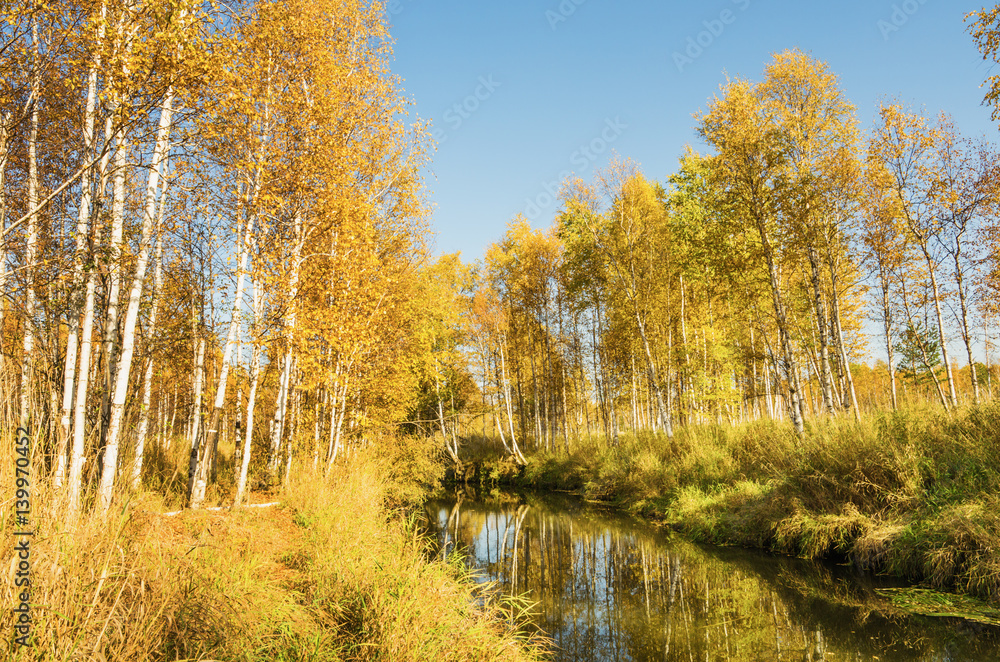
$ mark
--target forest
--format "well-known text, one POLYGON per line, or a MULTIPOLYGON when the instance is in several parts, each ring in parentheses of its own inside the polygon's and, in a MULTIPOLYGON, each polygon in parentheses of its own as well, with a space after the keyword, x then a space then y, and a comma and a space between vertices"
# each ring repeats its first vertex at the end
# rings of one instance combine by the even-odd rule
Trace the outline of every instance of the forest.
POLYGON ((866 413, 934 402, 946 410, 991 399, 996 366, 991 364, 997 296, 997 153, 984 137, 963 136, 947 116, 930 116, 890 101, 879 107, 876 125, 865 133, 834 72, 801 51, 777 53, 760 82, 728 80, 698 119, 697 133, 713 150, 703 155, 689 149, 668 182, 649 181, 635 163, 618 157, 590 181, 574 178, 563 183, 560 210, 549 230, 535 230, 519 216, 464 280, 455 261, 453 282, 463 282, 464 298, 455 298, 463 324, 446 349, 466 350, 441 357, 443 385, 424 386, 424 418, 437 411, 444 436, 449 418, 457 425, 472 403, 486 409, 489 426, 515 459, 523 461, 518 439, 547 450, 598 434, 613 444, 624 431, 650 430, 671 437, 675 426, 709 423, 732 425, 759 419, 788 420, 801 437, 805 420, 844 414, 859 420, 866 413), (872 363, 873 350, 888 357, 872 363))
MULTIPOLYGON (((848 501, 868 522, 852 519, 823 543, 806 534, 756 539, 699 522, 704 512, 675 498, 684 486, 784 477, 805 469, 781 464, 778 453, 817 461, 817 443, 854 453, 883 443, 893 424, 929 454, 936 434, 959 438, 987 459, 997 412, 990 404, 1000 384, 995 348, 1000 337, 1000 149, 987 137, 964 134, 948 116, 886 99, 864 127, 835 71, 807 53, 788 49, 762 63, 759 79, 726 78, 691 128, 707 150, 689 148, 664 182, 647 178, 638 163, 617 155, 591 177, 562 181, 558 212, 546 230, 512 218, 505 233, 474 262, 435 253, 426 178, 435 145, 393 70, 387 7, 367 0, 197 1, 75 0, 0 4, 0 418, 6 458, 0 471, 4 558, 15 558, 15 508, 24 499, 14 459, 30 465, 31 520, 37 525, 35 650, 16 659, 72 659, 74 646, 126 660, 143 649, 162 651, 163 659, 200 659, 246 631, 248 622, 205 617, 205 603, 181 586, 226 584, 218 573, 233 557, 169 557, 143 546, 174 535, 198 547, 212 526, 259 538, 272 524, 241 504, 298 503, 278 518, 310 541, 313 565, 284 561, 287 571, 308 573, 312 594, 343 603, 323 615, 289 616, 305 630, 281 630, 283 620, 253 626, 281 630, 281 642, 300 647, 313 636, 340 647, 329 659, 368 659, 363 650, 416 643, 392 643, 399 632, 419 632, 418 617, 399 607, 406 626, 386 627, 365 644, 367 602, 358 594, 384 595, 376 576, 365 587, 331 588, 313 572, 364 519, 374 548, 354 560, 382 554, 426 567, 407 524, 386 515, 445 478, 556 486, 619 502, 701 537, 801 554, 853 553, 888 497, 872 496, 860 484, 883 485, 871 474, 841 489, 830 512, 808 503, 816 517, 843 517, 848 501), (125 605, 160 605, 153 626, 129 643, 125 605), (186 558, 188 579, 163 580, 164 558, 186 558), (171 533, 150 513, 182 510, 171 533), (778 439, 755 457, 748 439, 778 439), (218 512, 242 512, 237 524, 222 524, 218 512), (648 481, 640 490, 620 475, 648 481), (686 467, 672 484, 664 475, 686 467)), ((531 658, 541 644, 516 629, 515 606, 493 603, 447 627, 531 658)), ((998 61, 1000 8, 968 16, 968 30, 987 63, 998 61)), ((996 598, 1000 577, 992 569, 942 574, 940 584, 996 598)), ((928 464, 898 454, 886 491, 914 488, 928 464)), ((430 566, 453 604, 472 589, 454 571, 430 566)), ((975 479, 976 499, 1000 478, 995 456, 975 479)), ((988 78, 985 95, 999 117, 1000 78, 988 78)), ((907 560, 898 573, 927 576, 924 560, 907 560)), ((872 567, 893 566, 887 553, 866 547, 872 567)), ((350 552, 337 556, 341 573, 351 573, 350 552)))

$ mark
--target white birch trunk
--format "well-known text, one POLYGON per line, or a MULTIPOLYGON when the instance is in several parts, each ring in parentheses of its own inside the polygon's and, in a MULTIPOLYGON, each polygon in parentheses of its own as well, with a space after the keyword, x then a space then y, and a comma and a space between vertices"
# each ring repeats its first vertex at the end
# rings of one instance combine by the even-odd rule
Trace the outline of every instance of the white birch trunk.
POLYGON ((953 255, 955 266, 954 278, 960 305, 958 317, 963 342, 966 348, 970 371, 970 376, 973 389, 973 404, 979 404, 980 400, 979 382, 972 347, 973 338, 969 322, 969 308, 964 279, 964 273, 961 261, 961 235, 955 238, 956 249, 953 255))
MULTIPOLYGON (((95 306, 97 273, 95 269, 88 274, 80 347, 79 378, 77 382, 73 428, 73 441, 69 467, 69 495, 68 506, 71 519, 79 514, 82 489, 82 473, 85 460, 85 434, 87 398, 91 373, 90 368, 92 353, 92 346, 95 306)), ((95 251, 99 245, 99 232, 95 231, 94 247, 95 251)))
POLYGON ((292 370, 294 333, 296 325, 296 300, 298 293, 298 286, 302 244, 302 220, 300 211, 296 210, 294 214, 294 230, 295 238, 292 251, 292 265, 289 281, 289 313, 286 319, 286 335, 288 346, 284 364, 284 371, 276 405, 274 424, 272 432, 271 449, 269 460, 269 474, 274 478, 277 474, 287 406, 288 393, 291 386, 291 374, 292 370))
POLYGON ((164 432, 164 441, 163 446, 165 450, 169 451, 171 447, 174 434, 176 419, 178 395, 177 390, 177 384, 175 381, 172 402, 170 421, 164 432))
POLYGON ((271 477, 276 477, 279 461, 287 397, 288 386, 290 381, 290 376, 293 357, 291 347, 286 353, 283 361, 278 393, 275 405, 275 413, 274 418, 271 422, 271 430, 270 451, 268 461, 268 472, 271 477))
POLYGON ((208 471, 211 457, 215 454, 218 437, 218 430, 225 401, 229 371, 241 321, 241 313, 246 265, 250 250, 255 219, 251 216, 241 241, 237 230, 238 241, 237 246, 238 255, 237 284, 230 323, 212 412, 203 444, 199 444, 195 483, 190 502, 190 507, 195 510, 202 506, 209 476, 208 471))
MULTIPOLYGON (((87 167, 81 175, 81 194, 79 206, 72 284, 71 304, 64 370, 62 413, 54 479, 56 489, 61 488, 66 470, 66 453, 71 430, 71 418, 75 382, 82 302, 77 295, 83 283, 83 265, 91 213, 92 194, 91 187, 91 168, 87 167)), ((106 14, 106 7, 102 4, 100 26, 95 47, 95 59, 88 72, 87 97, 84 118, 83 149, 83 162, 91 160, 94 151, 98 71, 102 65, 101 50, 105 31, 103 20, 106 14)), ((2 173, 0 173, 0 189, 2 189, 2 173)))
POLYGON ((298 435, 301 412, 301 391, 296 391, 293 397, 293 421, 289 436, 286 453, 287 454, 284 476, 282 482, 283 487, 287 488, 290 478, 294 454, 294 442, 298 435))
POLYGON ((28 146, 28 190, 27 203, 29 211, 24 262, 25 268, 26 295, 22 367, 20 385, 20 427, 28 431, 30 422, 30 401, 31 375, 34 359, 34 320, 36 297, 34 285, 35 264, 37 251, 38 233, 39 183, 37 155, 41 72, 39 65, 38 27, 36 18, 32 23, 32 105, 28 146))
POLYGON ((190 423, 188 480, 187 493, 189 500, 192 493, 197 467, 197 459, 199 440, 201 432, 201 412, 203 389, 205 378, 205 358, 206 342, 200 325, 195 324, 200 334, 196 337, 195 346, 193 384, 194 393, 190 423))
POLYGON ((935 313, 941 352, 949 388, 948 400, 952 408, 957 407, 957 396, 950 361, 948 354, 941 308, 941 299, 934 260, 929 248, 927 239, 922 235, 913 229, 913 225, 911 222, 911 231, 917 240, 918 245, 923 255, 927 267, 933 294, 935 313))
POLYGON ((328 394, 324 394, 323 397, 317 397, 317 401, 314 405, 314 436, 313 457, 312 470, 314 474, 318 469, 319 463, 319 449, 321 434, 321 422, 325 413, 322 406, 328 394))
POLYGON ((151 166, 147 181, 140 250, 132 283, 123 331, 122 351, 119 359, 103 466, 98 494, 98 511, 104 515, 110 507, 113 491, 125 404, 135 344, 136 329, 141 298, 150 255, 159 181, 170 147, 169 140, 172 121, 173 92, 171 88, 167 93, 162 105, 158 130, 151 166))
POLYGON ((505 403, 508 423, 508 428, 511 440, 511 448, 516 462, 522 465, 528 464, 520 449, 514 432, 510 385, 507 377, 505 356, 504 355, 503 346, 506 342, 506 333, 500 337, 500 344, 501 374, 503 383, 505 403))
POLYGON ((334 463, 342 451, 343 427, 347 412, 350 387, 351 370, 355 362, 354 356, 346 364, 342 364, 338 357, 336 385, 332 402, 331 419, 330 444, 329 448, 326 473, 329 474, 334 463))
MULTIPOLYGON (((839 301, 839 281, 837 268, 838 264, 830 257, 830 267, 832 291, 831 304, 833 320, 833 325, 840 356, 847 382, 847 391, 844 395, 845 399, 849 395, 856 422, 861 423, 860 408, 857 399, 853 376, 850 368, 842 326, 839 301)), ((895 394, 895 383, 893 374, 893 391, 895 394)), ((890 372, 893 369, 890 363, 890 372)))
POLYGON ((124 236, 125 192, 125 171, 127 164, 123 134, 119 133, 116 139, 113 170, 114 174, 112 209, 112 228, 109 250, 109 284, 103 341, 104 373, 104 397, 101 408, 102 424, 102 436, 106 435, 109 422, 113 382, 115 377, 122 275, 121 255, 124 236))
MULTIPOLYGON (((13 120, 10 111, 0 111, 0 231, 4 232, 0 240, 0 328, 3 328, 7 290, 7 243, 4 239, 7 233, 6 171, 10 156, 9 143, 10 135, 9 130, 13 120)), ((7 388, 6 383, 0 383, 0 397, 5 403, 9 402, 6 392, 7 388)), ((2 353, 0 354, 0 374, 6 374, 2 353)), ((4 404, 5 409, 10 405, 4 404)))
POLYGON ((238 506, 242 501, 245 492, 251 452, 251 444, 254 425, 254 414, 260 369, 260 338, 255 336, 259 331, 262 314, 262 297, 259 283, 254 286, 254 330, 255 334, 251 365, 251 384, 248 398, 245 436, 236 493, 234 500, 234 506, 238 506))
MULTIPOLYGON (((141 475, 144 458, 144 448, 148 431, 149 413, 151 401, 151 390, 154 362, 153 354, 151 350, 146 361, 146 367, 143 382, 142 408, 138 427, 133 465, 131 486, 133 491, 137 491, 141 484, 141 475)), ((164 185, 161 198, 156 232, 157 236, 155 255, 154 287, 152 308, 150 315, 148 330, 148 343, 152 343, 155 336, 157 320, 163 284, 162 266, 163 256, 163 245, 162 226, 164 211, 166 204, 167 187, 164 185)))

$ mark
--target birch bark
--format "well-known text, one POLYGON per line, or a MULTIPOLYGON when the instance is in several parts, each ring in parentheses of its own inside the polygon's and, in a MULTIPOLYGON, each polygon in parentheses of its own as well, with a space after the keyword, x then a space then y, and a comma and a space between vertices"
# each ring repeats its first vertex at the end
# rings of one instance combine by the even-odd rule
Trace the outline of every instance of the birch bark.
POLYGON ((110 507, 115 479, 126 397, 134 352, 139 310, 151 249, 154 222, 156 215, 157 191, 162 171, 170 150, 170 137, 174 96, 172 89, 167 92, 161 108, 159 124, 150 171, 147 180, 140 249, 130 292, 122 336, 122 348, 118 363, 102 472, 98 493, 98 512, 105 515, 110 507))
POLYGON ((36 298, 36 292, 34 284, 35 264, 37 257, 38 229, 39 183, 37 151, 41 76, 38 28, 37 19, 33 19, 31 27, 32 73, 31 91, 32 102, 28 148, 28 188, 27 203, 29 212, 24 263, 25 267, 26 295, 23 347, 23 356, 20 386, 20 414, 19 423, 21 428, 28 430, 30 423, 30 404, 31 376, 34 360, 34 322, 36 298))
MULTIPOLYGON (((70 305, 66 352, 64 364, 63 396, 56 464, 54 475, 54 485, 57 489, 61 487, 65 475, 67 459, 66 455, 71 429, 71 418, 76 372, 81 315, 83 303, 79 296, 84 277, 84 260, 91 213, 92 198, 90 165, 81 175, 81 193, 79 206, 70 305)), ((102 64, 101 50, 105 33, 104 22, 106 7, 102 2, 101 21, 96 40, 94 61, 88 71, 87 98, 85 108, 83 128, 83 154, 82 159, 85 163, 91 159, 94 153, 98 72, 102 64)), ((0 160, 0 190, 2 190, 3 164, 0 160)))
POLYGON ((254 314, 254 345, 252 353, 250 376, 251 384, 248 396, 245 437, 243 443, 242 459, 238 477, 236 494, 234 500, 234 506, 238 506, 242 502, 246 487, 251 451, 252 438, 254 426, 254 417, 256 398, 260 372, 260 358, 261 350, 259 332, 263 311, 263 301, 261 289, 259 283, 254 286, 253 306, 254 314))
MULTIPOLYGON (((147 353, 143 387, 142 403, 134 453, 131 487, 134 491, 139 489, 141 482, 141 475, 144 458, 144 450, 148 429, 154 362, 153 352, 151 348, 147 353)), ((164 210, 166 203, 167 187, 164 185, 161 197, 156 232, 157 239, 155 253, 154 287, 152 309, 151 309, 147 335, 149 344, 153 342, 157 328, 157 321, 163 285, 163 239, 162 230, 164 210)))
POLYGON ((254 228, 254 218, 251 214, 241 240, 238 236, 238 253, 237 284, 226 344, 224 349, 221 368, 213 408, 204 442, 200 444, 199 453, 195 475, 195 482, 190 503, 192 509, 199 509, 203 502, 208 479, 208 468, 216 451, 220 421, 224 404, 231 361, 236 343, 241 317, 246 266, 249 255, 254 228))

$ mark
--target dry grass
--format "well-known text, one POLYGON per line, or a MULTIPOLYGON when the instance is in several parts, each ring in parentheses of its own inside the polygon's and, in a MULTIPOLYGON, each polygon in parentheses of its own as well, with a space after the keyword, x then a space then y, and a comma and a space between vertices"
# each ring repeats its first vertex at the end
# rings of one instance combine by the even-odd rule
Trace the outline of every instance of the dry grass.
MULTIPOLYGON (((453 567, 428 561, 423 540, 386 509, 387 495, 407 492, 397 470, 389 471, 384 460, 357 458, 328 481, 304 476, 281 495, 282 507, 228 512, 186 511, 172 518, 163 515, 175 498, 148 493, 122 498, 107 520, 86 515, 70 527, 56 492, 46 482, 36 482, 32 498, 37 533, 31 544, 32 647, 21 647, 12 642, 14 616, 9 608, 0 612, 0 658, 12 660, 415 660, 527 660, 538 656, 537 644, 518 635, 522 616, 500 604, 483 605, 470 582, 453 567)), ((3 561, 2 604, 15 605, 16 554, 11 500, 3 500, 0 521, 0 555, 3 561)), ((0 468, 0 495, 13 494, 12 470, 0 468)))
POLYGON ((425 543, 413 529, 397 524, 386 525, 387 514, 382 507, 387 483, 378 479, 381 470, 358 464, 340 467, 334 480, 335 488, 324 487, 293 490, 289 501, 301 523, 307 527, 308 551, 298 562, 310 568, 307 582, 301 586, 306 602, 321 606, 347 636, 342 643, 351 659, 378 660, 488 660, 527 659, 524 650, 530 643, 517 633, 522 619, 511 604, 482 603, 483 591, 474 589, 472 582, 455 582, 455 576, 462 566, 427 562, 424 555, 425 543))
POLYGON ((788 423, 764 421, 735 427, 695 426, 677 430, 673 440, 645 432, 623 438, 617 447, 600 440, 576 443, 572 455, 539 453, 533 456, 522 480, 532 485, 576 489, 589 498, 604 500, 663 521, 703 541, 758 547, 805 557, 837 557, 867 567, 1000 601, 1000 482, 1000 405, 991 404, 948 413, 929 407, 871 414, 859 425, 848 416, 810 420, 803 440, 799 440, 788 423))

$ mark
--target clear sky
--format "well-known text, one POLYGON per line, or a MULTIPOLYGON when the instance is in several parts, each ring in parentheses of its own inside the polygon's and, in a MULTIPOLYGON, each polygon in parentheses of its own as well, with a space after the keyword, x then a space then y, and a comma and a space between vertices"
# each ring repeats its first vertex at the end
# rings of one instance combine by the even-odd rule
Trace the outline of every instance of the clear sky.
POLYGON ((700 3, 669 0, 507 0, 499 3, 470 0, 386 0, 395 41, 395 69, 421 117, 431 120, 439 142, 427 181, 434 207, 435 250, 439 253, 461 251, 466 260, 478 259, 516 214, 524 212, 538 229, 551 224, 557 205, 549 194, 567 171, 587 178, 606 165, 612 150, 637 162, 649 178, 662 181, 674 171, 686 144, 705 152, 695 135, 693 114, 705 107, 727 75, 759 80, 772 53, 796 47, 829 64, 854 105, 863 128, 871 126, 879 100, 893 97, 931 113, 948 112, 963 133, 998 138, 980 87, 990 70, 977 52, 962 17, 983 5, 963 0, 712 0, 700 3))

